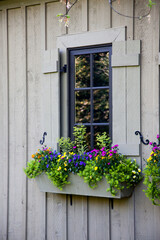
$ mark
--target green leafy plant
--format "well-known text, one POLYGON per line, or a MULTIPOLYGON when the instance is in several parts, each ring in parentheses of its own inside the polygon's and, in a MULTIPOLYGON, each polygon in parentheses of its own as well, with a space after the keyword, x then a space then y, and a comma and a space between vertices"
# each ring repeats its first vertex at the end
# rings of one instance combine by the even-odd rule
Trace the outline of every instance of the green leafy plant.
POLYGON ((32 160, 28 162, 27 166, 24 170, 28 178, 34 178, 40 174, 45 173, 55 186, 62 190, 65 185, 70 183, 68 179, 70 173, 76 174, 83 178, 86 183, 92 188, 96 188, 98 183, 105 177, 110 187, 106 190, 109 191, 114 195, 115 195, 118 189, 123 189, 123 185, 125 184, 127 188, 135 186, 142 178, 140 169, 136 161, 127 158, 119 153, 118 152, 118 145, 112 146, 111 148, 111 142, 106 133, 101 133, 103 134, 96 137, 100 147, 99 149, 94 149, 88 152, 86 150, 87 148, 85 139, 86 133, 86 128, 82 125, 81 125, 74 128, 75 141, 71 141, 70 138, 63 138, 59 139, 59 143, 61 152, 43 146, 41 150, 39 149, 36 153, 32 155, 32 160), (104 143, 107 146, 103 146, 104 143))
MULTIPOLYGON (((146 165, 143 171, 144 175, 144 185, 148 186, 147 187, 147 189, 143 190, 148 198, 151 200, 154 205, 156 205, 160 206, 160 146, 157 146, 152 143, 149 144, 153 146, 152 151, 149 158, 147 159, 146 164, 146 165)), ((158 135, 157 134, 157 139, 160 140, 160 136, 158 135)))

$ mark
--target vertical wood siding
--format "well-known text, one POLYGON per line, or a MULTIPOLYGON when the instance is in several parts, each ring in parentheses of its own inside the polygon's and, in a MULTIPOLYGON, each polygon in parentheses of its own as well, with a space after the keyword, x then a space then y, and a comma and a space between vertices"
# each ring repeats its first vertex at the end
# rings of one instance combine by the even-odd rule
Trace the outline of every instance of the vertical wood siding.
MULTIPOLYGON (((160 240, 160 211, 158 207, 153 207, 142 191, 142 183, 137 187, 132 197, 122 200, 114 200, 112 205, 111 200, 101 198, 72 196, 72 206, 70 202, 70 196, 46 193, 41 193, 37 187, 35 181, 26 179, 23 169, 33 153, 40 147, 39 142, 44 131, 48 131, 47 144, 56 147, 56 140, 59 136, 59 89, 58 73, 42 74, 43 52, 56 48, 56 37, 65 34, 73 34, 85 31, 92 31, 115 27, 127 26, 127 40, 142 39, 141 80, 141 126, 144 136, 154 139, 159 130, 159 74, 158 63, 159 41, 159 1, 155 0, 157 5, 151 12, 151 16, 140 21, 136 19, 122 17, 111 10, 107 0, 80 0, 70 12, 71 20, 69 29, 65 28, 63 24, 59 24, 56 14, 65 12, 65 6, 57 1, 29 0, 27 1, 5 1, 0 4, 0 120, 1 137, 0 142, 1 149, 0 172, 0 240, 103 240, 160 240)), ((113 2, 113 6, 119 11, 127 15, 142 15, 145 1, 122 0, 118 6, 117 1, 113 2)), ((142 158, 148 156, 150 149, 142 146, 142 158)))

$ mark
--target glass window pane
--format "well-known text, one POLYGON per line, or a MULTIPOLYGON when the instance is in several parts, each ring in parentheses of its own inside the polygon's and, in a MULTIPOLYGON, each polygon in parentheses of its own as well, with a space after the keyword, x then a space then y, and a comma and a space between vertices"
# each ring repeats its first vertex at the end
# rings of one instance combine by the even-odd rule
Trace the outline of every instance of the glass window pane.
POLYGON ((109 126, 94 126, 94 147, 97 148, 98 148, 96 138, 98 134, 102 135, 103 132, 106 132, 109 137, 109 126))
POLYGON ((94 90, 93 93, 94 112, 94 122, 99 123, 109 123, 109 89, 103 89, 99 90, 94 90))
POLYGON ((89 116, 91 115, 90 112, 90 91, 76 91, 75 94, 75 122, 78 123, 85 123, 90 122, 91 117, 89 116))
POLYGON ((105 53, 97 53, 93 54, 94 62, 94 68, 93 85, 94 87, 105 86, 109 86, 109 52, 105 53))
POLYGON ((81 55, 75 56, 75 88, 80 88, 89 87, 90 85, 90 55, 86 55, 88 54, 84 55, 81 55))

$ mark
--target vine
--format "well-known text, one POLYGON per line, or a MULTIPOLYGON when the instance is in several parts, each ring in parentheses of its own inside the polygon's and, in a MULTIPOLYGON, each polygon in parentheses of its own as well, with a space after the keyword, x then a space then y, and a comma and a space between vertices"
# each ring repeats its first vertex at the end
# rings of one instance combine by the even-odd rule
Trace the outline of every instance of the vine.
MULTIPOLYGON (((67 28, 69 25, 69 21, 70 17, 69 13, 72 8, 79 0, 76 0, 73 2, 69 0, 60 0, 60 2, 66 5, 66 13, 62 14, 63 13, 60 13, 56 16, 59 17, 59 21, 64 23, 67 28)), ((121 13, 115 9, 112 5, 113 0, 109 0, 108 1, 110 6, 112 10, 118 14, 118 15, 129 18, 135 18, 141 20, 143 18, 147 17, 150 13, 153 5, 155 5, 155 3, 151 0, 147 0, 148 4, 147 3, 147 7, 149 7, 149 11, 145 14, 140 16, 132 16, 126 15, 122 13, 121 13)), ((120 4, 120 0, 118 0, 119 5, 120 4)), ((117 0, 114 0, 115 1, 117 0)))

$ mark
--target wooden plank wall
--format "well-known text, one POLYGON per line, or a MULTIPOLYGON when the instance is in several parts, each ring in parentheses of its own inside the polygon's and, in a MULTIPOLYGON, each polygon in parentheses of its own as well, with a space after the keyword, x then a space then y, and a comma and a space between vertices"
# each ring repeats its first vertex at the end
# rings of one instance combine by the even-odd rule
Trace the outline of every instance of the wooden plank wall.
MULTIPOLYGON (((146 138, 154 139, 159 130, 159 72, 158 63, 159 41, 159 1, 156 0, 156 5, 151 12, 150 16, 141 20, 123 17, 110 10, 107 0, 80 0, 70 13, 71 17, 70 27, 66 29, 56 18, 57 13, 65 11, 64 5, 58 1, 36 0, 21 1, 13 0, 0 3, 0 125, 1 136, 0 141, 1 150, 0 171, 0 240, 37 240, 41 239, 56 240, 160 240, 160 211, 159 207, 153 207, 142 191, 142 184, 137 187, 132 197, 124 200, 113 200, 113 209, 110 200, 90 197, 72 197, 72 206, 70 202, 70 196, 64 196, 56 194, 40 193, 34 180, 27 180, 22 170, 32 153, 39 148, 39 141, 44 131, 48 131, 47 143, 56 147, 56 139, 59 135, 58 128, 59 115, 58 88, 59 84, 57 73, 42 75, 42 58, 44 50, 51 50, 56 47, 56 37, 65 34, 72 34, 87 31, 92 31, 115 27, 127 26, 127 40, 142 39, 141 78, 141 130, 146 138)), ((113 2, 113 6, 119 11, 127 15, 141 15, 144 10, 145 1, 122 0, 113 2)), ((142 145, 142 158, 148 156, 150 149, 142 145)))

